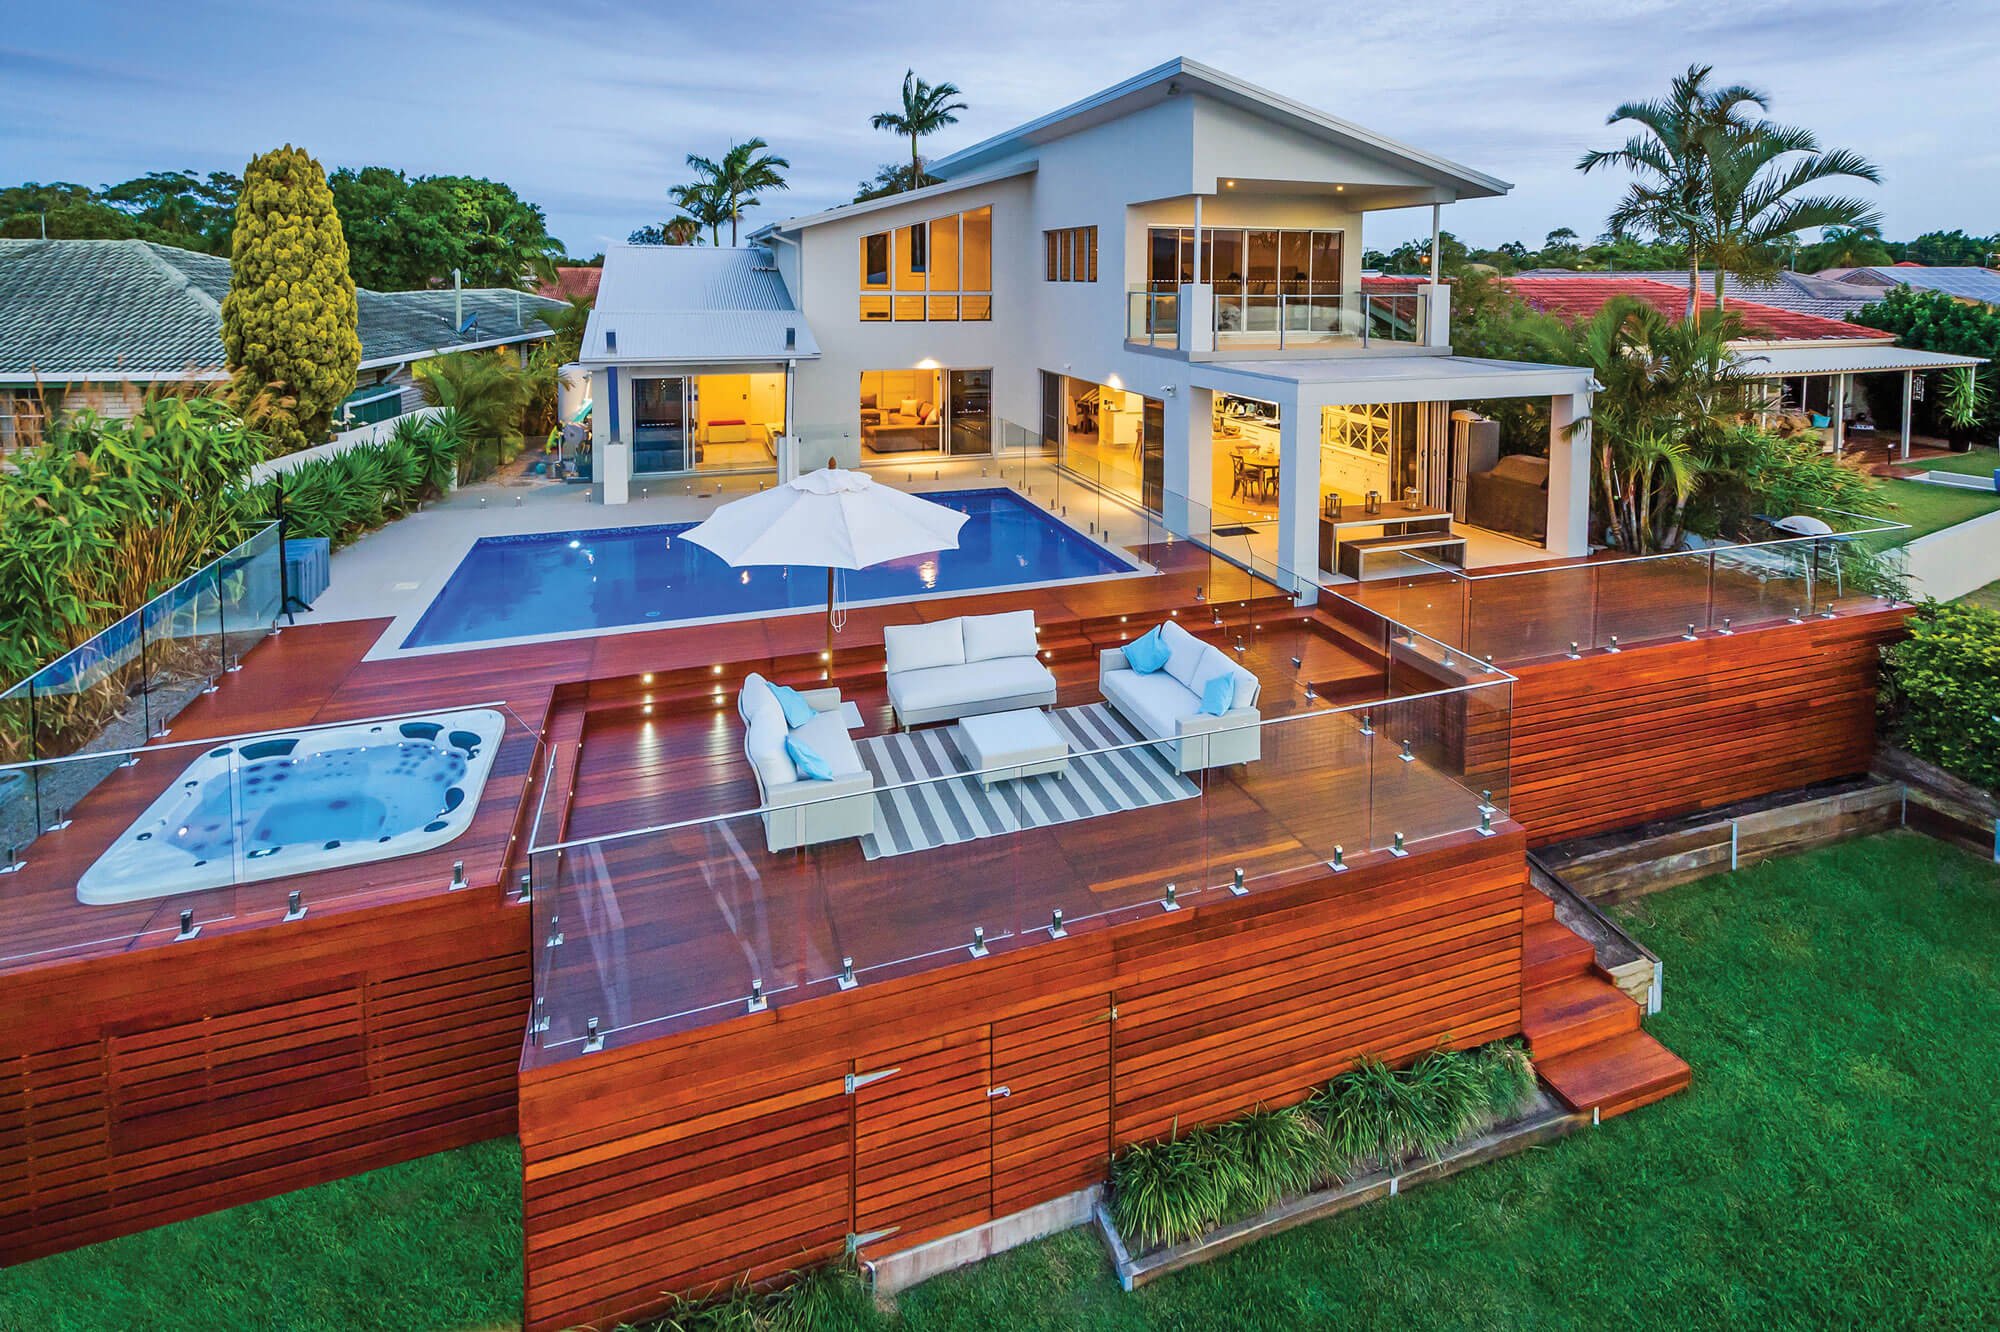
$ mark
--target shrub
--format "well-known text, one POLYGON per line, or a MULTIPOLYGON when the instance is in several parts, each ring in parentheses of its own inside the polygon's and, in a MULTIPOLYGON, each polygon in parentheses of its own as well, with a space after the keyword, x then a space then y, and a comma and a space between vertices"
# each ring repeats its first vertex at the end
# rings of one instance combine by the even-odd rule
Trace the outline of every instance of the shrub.
POLYGON ((230 395, 239 414, 258 423, 272 439, 275 453, 287 453, 322 442, 327 436, 333 412, 353 388, 360 356, 355 285, 349 273, 349 254, 324 171, 308 153, 288 145, 253 159, 246 167, 233 230, 231 284, 222 306, 222 337, 231 380, 230 395))
POLYGON ((1440 1048, 1401 1071, 1369 1058, 1310 1096, 1303 1106, 1258 1111, 1230 1123, 1127 1148, 1111 1164, 1111 1213, 1122 1235, 1146 1249, 1195 1239, 1231 1218, 1260 1210, 1278 1199, 1423 1155, 1438 1159, 1454 1144, 1518 1113, 1534 1094, 1537 1080, 1521 1044, 1506 1040, 1469 1053, 1440 1048))
POLYGON ((863 1328, 876 1326, 871 1303, 853 1263, 844 1261, 788 1273, 784 1285, 764 1290, 740 1285, 722 1296, 699 1301, 681 1301, 666 1315, 646 1326, 646 1332, 836 1332, 842 1328, 863 1328))
POLYGON ((340 546, 440 493, 454 475, 456 452, 462 444, 461 425, 453 413, 441 412, 432 417, 400 421, 385 440, 351 447, 338 454, 303 462, 265 484, 262 504, 264 513, 275 514, 278 489, 282 486, 288 536, 325 537, 340 546))
POLYGON ((1909 618, 1910 639, 1888 650, 1885 695, 1893 730, 1913 753, 1987 789, 2000 791, 2000 620, 2000 614, 1964 604, 1928 602, 1909 618))

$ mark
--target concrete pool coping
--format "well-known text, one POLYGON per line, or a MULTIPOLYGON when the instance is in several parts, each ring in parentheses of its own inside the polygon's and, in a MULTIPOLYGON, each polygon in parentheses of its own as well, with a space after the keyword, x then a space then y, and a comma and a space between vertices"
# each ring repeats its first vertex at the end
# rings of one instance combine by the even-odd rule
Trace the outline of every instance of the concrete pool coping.
MULTIPOLYGON (((593 503, 588 488, 541 480, 485 483, 469 487, 362 538, 335 554, 331 586, 299 622, 390 618, 390 624, 361 659, 370 663, 501 647, 514 647, 808 614, 819 608, 799 605, 710 616, 499 637, 406 648, 402 646, 479 540, 491 537, 528 537, 699 522, 721 504, 755 491, 757 476, 713 478, 718 484, 707 494, 653 494, 616 507, 593 503)), ((1151 563, 1050 511, 1002 479, 981 475, 975 464, 961 469, 943 468, 938 478, 907 487, 914 493, 1006 489, 1081 541, 1135 568, 1074 577, 891 596, 842 603, 849 608, 879 607, 1004 591, 1028 591, 1153 576, 1158 572, 1151 563)), ((1124 505, 1107 495, 1105 505, 1124 505)))

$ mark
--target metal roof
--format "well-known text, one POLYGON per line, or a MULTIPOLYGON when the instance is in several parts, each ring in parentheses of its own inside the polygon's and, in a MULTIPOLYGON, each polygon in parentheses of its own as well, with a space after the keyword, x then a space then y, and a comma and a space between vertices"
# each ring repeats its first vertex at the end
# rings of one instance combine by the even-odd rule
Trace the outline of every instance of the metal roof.
MULTIPOLYGON (((1881 298, 1881 290, 1808 274, 1781 272, 1768 281, 1746 279, 1733 274, 1724 274, 1725 299, 1730 302, 1755 302, 1772 307, 1838 320, 1846 320, 1854 311, 1881 298)), ((1668 284, 1686 290, 1689 275, 1683 270, 1607 271, 1582 271, 1559 269, 1533 269, 1513 276, 1530 279, 1638 279, 1668 284)), ((1705 269, 1698 280, 1702 290, 1712 293, 1714 273, 1705 269)))
MULTIPOLYGON (((230 281, 229 259, 139 240, 0 240, 0 380, 57 382, 216 379, 224 376, 220 309, 230 281)), ((551 332, 535 315, 557 303, 507 290, 380 292, 357 289, 358 328, 364 368, 390 364, 439 351, 540 338, 551 332), (454 321, 460 302, 474 326, 461 336, 454 321)))
POLYGON ((1927 371, 1981 365, 1983 358, 1923 351, 1890 345, 1817 346, 1792 344, 1784 346, 1740 349, 1737 359, 1738 369, 1753 378, 1773 378, 1806 375, 1894 372, 1906 370, 1927 371))
POLYGON ((946 180, 989 165, 1003 156, 1115 118, 1181 92, 1198 92, 1308 134, 1404 165, 1439 182, 1456 187, 1462 197, 1491 197, 1511 190, 1510 183, 1396 141, 1185 57, 1178 57, 1085 98, 931 163, 929 172, 946 180))
POLYGON ((797 310, 767 251, 760 247, 623 246, 608 250, 598 297, 586 331, 580 361, 601 363, 773 361, 816 358, 820 352, 804 316, 797 310))
POLYGON ((2000 271, 1981 267, 1950 266, 1895 265, 1828 271, 1826 276, 1838 278, 1849 274, 1867 274, 1885 285, 1907 285, 1919 290, 1941 291, 1951 296, 2000 306, 2000 271))

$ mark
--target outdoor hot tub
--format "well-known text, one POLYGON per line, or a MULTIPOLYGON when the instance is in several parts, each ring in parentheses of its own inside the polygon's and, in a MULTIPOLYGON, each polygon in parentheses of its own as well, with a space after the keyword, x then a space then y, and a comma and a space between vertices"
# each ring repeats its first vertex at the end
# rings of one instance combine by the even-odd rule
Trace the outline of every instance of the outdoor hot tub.
POLYGON ((201 754, 89 868, 77 884, 78 899, 85 904, 125 903, 387 859, 440 847, 460 836, 469 826, 505 729, 502 713, 479 708, 422 718, 363 723, 221 744, 201 754))

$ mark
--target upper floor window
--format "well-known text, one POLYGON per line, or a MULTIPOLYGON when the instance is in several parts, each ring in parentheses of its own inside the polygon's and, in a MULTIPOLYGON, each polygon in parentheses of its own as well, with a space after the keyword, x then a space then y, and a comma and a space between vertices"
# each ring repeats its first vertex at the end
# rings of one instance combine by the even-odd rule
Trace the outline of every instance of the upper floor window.
POLYGON ((1045 280, 1052 282, 1095 282, 1097 278, 1097 228, 1093 226, 1045 230, 1045 280))
POLYGON ((859 317, 863 322, 982 321, 991 319, 992 267, 992 219, 990 206, 863 236, 860 241, 860 274, 859 317))
POLYGON ((1148 288, 1167 291, 1197 281, 1213 284, 1218 294, 1257 295, 1337 295, 1342 291, 1342 231, 1326 230, 1226 227, 1202 229, 1199 279, 1195 277, 1194 228, 1154 226, 1148 230, 1148 288))

